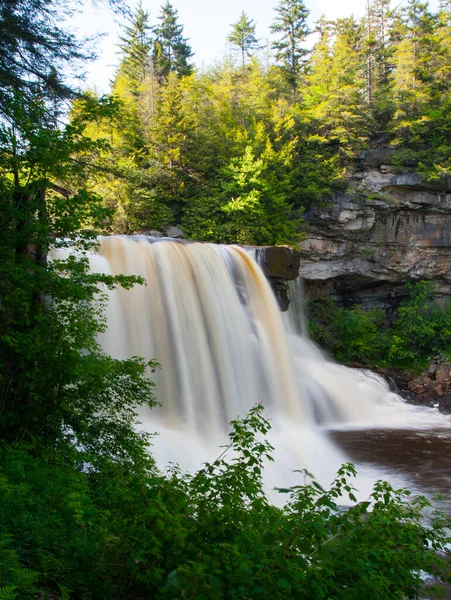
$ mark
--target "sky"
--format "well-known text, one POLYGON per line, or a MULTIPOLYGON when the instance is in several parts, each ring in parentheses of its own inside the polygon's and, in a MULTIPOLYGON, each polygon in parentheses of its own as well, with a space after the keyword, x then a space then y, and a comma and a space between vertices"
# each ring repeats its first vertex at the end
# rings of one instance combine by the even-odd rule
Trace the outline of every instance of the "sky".
MULTIPOLYGON (((206 68, 228 52, 226 40, 231 28, 231 24, 236 21, 243 9, 256 23, 258 36, 263 42, 269 38, 269 28, 274 18, 274 8, 279 0, 172 0, 172 4, 178 11, 180 23, 184 25, 184 32, 195 54, 193 60, 200 69, 206 68)), ((118 63, 118 49, 120 25, 111 10, 101 5, 96 8, 86 5, 81 12, 72 18, 70 24, 71 29, 83 35, 93 35, 100 32, 106 35, 97 43, 98 60, 88 66, 86 84, 100 92, 104 93, 109 91, 109 82, 113 77, 115 68, 118 63)), ((306 4, 310 11, 311 26, 323 14, 330 19, 353 14, 358 17, 363 15, 366 0, 306 0, 306 4)), ((143 6, 150 14, 150 22, 155 23, 163 0, 142 0, 143 6)), ((135 5, 134 0, 129 0, 131 7, 135 5)))

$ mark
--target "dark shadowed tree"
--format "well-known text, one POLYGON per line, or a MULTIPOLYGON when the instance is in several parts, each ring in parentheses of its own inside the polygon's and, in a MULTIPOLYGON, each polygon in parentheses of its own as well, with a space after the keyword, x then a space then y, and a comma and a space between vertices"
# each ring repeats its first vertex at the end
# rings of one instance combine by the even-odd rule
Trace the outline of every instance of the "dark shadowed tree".
POLYGON ((309 11, 302 0, 281 0, 275 10, 277 15, 271 28, 271 31, 279 36, 279 39, 272 44, 277 61, 281 66, 291 86, 296 90, 299 75, 305 66, 309 51, 303 45, 310 31, 307 22, 309 11))
POLYGON ((187 39, 183 36, 183 25, 178 23, 178 12, 168 0, 162 7, 159 17, 159 23, 154 29, 155 40, 154 45, 153 57, 155 69, 158 74, 167 78, 170 72, 175 72, 179 77, 190 75, 193 69, 190 59, 193 55, 191 48, 188 43, 187 39))
MULTIPOLYGON (((22 100, 29 99, 34 95, 39 95, 40 99, 53 104, 53 110, 58 99, 74 97, 74 82, 68 78, 80 75, 81 63, 94 56, 91 45, 88 40, 78 38, 62 25, 75 13, 74 3, 64 0, 56 1, 52 0, 0 0, 0 29, 1 33, 0 54, 0 111, 4 116, 14 110, 11 105, 14 95, 19 92, 23 93, 22 100)), ((120 11, 123 4, 122 0, 110 0, 108 4, 120 11)))

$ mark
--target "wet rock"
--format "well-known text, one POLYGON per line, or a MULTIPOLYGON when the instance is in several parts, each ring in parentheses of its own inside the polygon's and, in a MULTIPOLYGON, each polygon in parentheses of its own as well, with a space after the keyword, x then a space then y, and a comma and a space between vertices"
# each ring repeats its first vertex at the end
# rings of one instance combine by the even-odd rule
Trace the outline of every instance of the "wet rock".
POLYGON ((449 364, 442 364, 437 370, 435 376, 436 380, 442 383, 447 382, 449 379, 451 369, 451 365, 449 364))
POLYGON ((184 238, 184 234, 182 230, 180 228, 173 226, 169 226, 166 230, 166 236, 172 238, 176 239, 180 239, 184 238))
POLYGON ((438 408, 440 412, 447 415, 451 415, 451 394, 446 394, 441 398, 439 403, 438 408))
POLYGON ((160 238, 164 237, 164 235, 162 232, 155 230, 139 230, 134 232, 134 235, 143 235, 151 237, 160 238))
POLYGON ((269 281, 278 301, 280 307, 282 311, 286 311, 289 305, 287 281, 296 279, 299 275, 300 257, 300 251, 286 246, 270 246, 264 247, 256 248, 256 252, 257 260, 269 281))
POLYGON ((443 410, 449 410, 446 408, 451 402, 451 388, 450 384, 451 364, 447 362, 444 356, 442 357, 436 357, 422 374, 416 374, 398 369, 381 369, 377 372, 386 379, 391 378, 396 382, 400 395, 413 404, 420 404, 428 406, 438 406, 441 411, 440 405, 444 407, 443 410), (441 360, 445 361, 437 366, 437 360, 441 360))
POLYGON ((433 362, 431 362, 427 370, 427 374, 431 376, 434 376, 436 372, 437 368, 437 364, 433 362))
POLYGON ((299 276, 300 258, 301 254, 299 250, 286 246, 268 246, 266 247, 257 248, 257 259, 263 271, 267 277, 276 279, 289 280, 294 280, 299 276))

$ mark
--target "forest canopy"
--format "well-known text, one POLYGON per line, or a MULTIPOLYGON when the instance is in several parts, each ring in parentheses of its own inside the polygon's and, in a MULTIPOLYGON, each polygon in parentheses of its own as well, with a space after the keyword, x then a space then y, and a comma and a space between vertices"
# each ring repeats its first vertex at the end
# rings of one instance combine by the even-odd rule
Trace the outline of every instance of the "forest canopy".
POLYGON ((384 135, 399 168, 415 170, 427 179, 441 181, 450 175, 449 121, 450 85, 450 5, 443 1, 435 12, 425 3, 413 0, 393 10, 385 0, 369 0, 364 18, 321 19, 314 25, 309 20, 309 11, 301 0, 282 0, 275 6, 269 46, 256 37, 256 21, 244 11, 230 27, 230 54, 202 71, 194 67, 192 51, 175 8, 167 2, 154 22, 140 4, 133 12, 122 36, 120 62, 110 91, 119 102, 116 120, 97 121, 88 131, 93 137, 108 140, 109 147, 97 156, 104 168, 90 183, 116 213, 104 226, 108 232, 125 233, 180 225, 189 237, 208 241, 259 244, 294 243, 303 235, 302 212, 316 203, 327 203, 335 192, 346 187, 347 176, 372 139, 384 135), (114 172, 108 172, 108 165, 114 165, 114 172))

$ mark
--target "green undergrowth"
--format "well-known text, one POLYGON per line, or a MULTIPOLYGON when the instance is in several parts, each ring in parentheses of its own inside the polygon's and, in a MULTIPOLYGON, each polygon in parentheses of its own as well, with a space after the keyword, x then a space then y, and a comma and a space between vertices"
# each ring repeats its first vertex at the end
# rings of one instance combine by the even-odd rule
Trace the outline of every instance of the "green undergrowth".
POLYGON ((266 496, 262 479, 265 464, 272 459, 273 448, 265 438, 270 426, 258 405, 243 419, 232 422, 229 445, 216 460, 205 464, 195 475, 185 474, 174 466, 164 474, 158 471, 146 451, 134 465, 113 457, 97 459, 70 445, 51 450, 25 441, 0 445, 0 600, 62 599, 190 599, 194 600, 237 599, 393 599, 418 598, 424 572, 449 580, 448 564, 439 554, 448 542, 448 520, 423 497, 412 497, 407 490, 394 490, 388 483, 377 481, 367 501, 357 502, 353 483, 356 469, 350 464, 343 464, 329 490, 324 490, 307 472, 299 472, 300 485, 278 490, 287 501, 282 508, 272 505, 266 496), (343 496, 349 498, 350 507, 341 506, 343 496), (228 460, 229 450, 235 458, 228 460))
POLYGON ((447 358, 451 357, 451 301, 434 299, 435 285, 429 281, 422 281, 407 285, 409 295, 400 305, 394 318, 388 319, 386 313, 381 309, 364 310, 360 307, 345 308, 339 307, 330 299, 323 299, 309 304, 310 331, 313 339, 332 353, 338 360, 348 364, 357 364, 369 367, 389 367, 420 371, 424 369, 432 357, 439 353, 444 354, 447 358))

